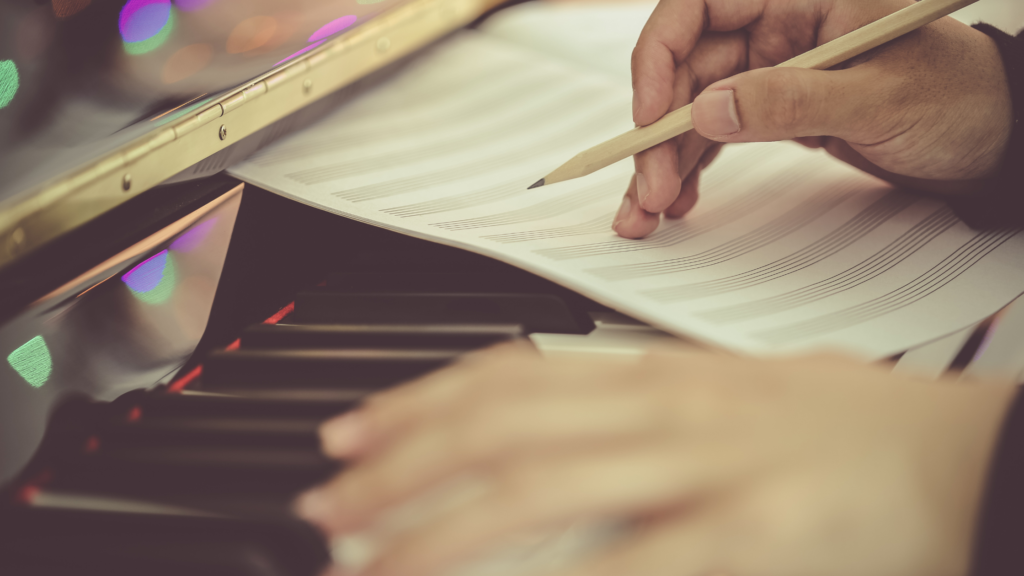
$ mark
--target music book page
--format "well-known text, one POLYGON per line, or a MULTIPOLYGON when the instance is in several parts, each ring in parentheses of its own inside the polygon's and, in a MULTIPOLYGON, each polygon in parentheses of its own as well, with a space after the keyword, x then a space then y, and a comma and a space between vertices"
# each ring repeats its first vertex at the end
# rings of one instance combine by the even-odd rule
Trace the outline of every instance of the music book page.
POLYGON ((791 143, 730 145, 701 177, 701 202, 682 220, 665 220, 657 231, 641 241, 618 238, 609 228, 633 170, 629 159, 585 178, 530 190, 525 188, 576 153, 631 128, 629 85, 480 32, 464 31, 423 53, 398 76, 351 102, 314 127, 284 139, 230 170, 239 179, 313 206, 368 223, 491 256, 556 281, 617 310, 665 330, 746 354, 772 354, 836 348, 868 358, 886 357, 978 323, 1024 291, 1024 242, 1015 231, 975 232, 962 223, 941 202, 901 192, 826 155, 791 143))
POLYGON ((623 86, 631 86, 631 52, 657 2, 630 0, 626 2, 589 2, 585 3, 541 2, 527 2, 507 7, 490 16, 480 25, 479 30, 488 35, 510 41, 518 46, 530 48, 547 57, 554 57, 581 69, 601 73, 623 86))

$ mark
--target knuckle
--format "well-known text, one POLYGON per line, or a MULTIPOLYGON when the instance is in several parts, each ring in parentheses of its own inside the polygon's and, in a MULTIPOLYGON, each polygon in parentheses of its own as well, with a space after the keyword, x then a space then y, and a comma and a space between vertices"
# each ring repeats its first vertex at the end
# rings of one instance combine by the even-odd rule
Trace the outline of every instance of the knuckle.
POLYGON ((450 428, 448 442, 457 458, 467 463, 476 462, 492 458, 499 453, 507 442, 507 431, 503 423, 505 419, 495 414, 493 410, 483 409, 476 407, 459 416, 458 422, 450 428))
POLYGON ((551 479, 532 466, 522 466, 506 470, 499 479, 500 489, 503 501, 511 508, 520 511, 544 504, 540 501, 550 485, 551 479))
POLYGON ((812 106, 812 97, 809 86, 795 74, 781 73, 777 69, 765 74, 764 85, 764 91, 769 97, 764 100, 763 121, 768 129, 776 131, 789 131, 800 127, 808 116, 812 106))
POLYGON ((488 440, 485 435, 474 429, 473 422, 463 422, 452 427, 448 432, 445 444, 447 445, 449 454, 448 458, 463 464, 474 461, 487 450, 488 440))
POLYGON ((367 470, 357 469, 344 474, 333 486, 336 496, 355 511, 364 512, 371 511, 377 507, 380 503, 389 501, 400 489, 390 475, 377 470, 367 470))

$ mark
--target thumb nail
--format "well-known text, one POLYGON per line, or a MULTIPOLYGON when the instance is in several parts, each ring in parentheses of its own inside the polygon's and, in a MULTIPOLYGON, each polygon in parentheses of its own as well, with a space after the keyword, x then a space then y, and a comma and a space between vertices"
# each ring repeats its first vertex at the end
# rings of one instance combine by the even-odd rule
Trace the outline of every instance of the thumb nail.
POLYGON ((696 98, 692 109, 694 126, 699 126, 701 134, 711 137, 718 137, 731 135, 740 131, 741 127, 736 105, 734 91, 730 90, 713 90, 704 92, 696 98))

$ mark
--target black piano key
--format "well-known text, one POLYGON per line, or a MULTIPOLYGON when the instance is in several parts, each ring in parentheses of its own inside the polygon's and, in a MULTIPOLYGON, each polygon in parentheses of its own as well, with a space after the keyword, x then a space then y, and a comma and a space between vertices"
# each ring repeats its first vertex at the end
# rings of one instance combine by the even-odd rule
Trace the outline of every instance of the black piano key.
MULTIPOLYGON (((494 259, 471 252, 442 245, 414 240, 408 244, 394 248, 375 249, 365 248, 349 253, 347 259, 340 263, 341 274, 360 273, 391 273, 397 270, 407 273, 482 273, 495 274, 508 272, 522 274, 528 274, 510 265, 494 259)), ((404 244, 404 239, 398 239, 404 244)))
POLYGON ((335 275, 328 278, 327 287, 333 291, 351 293, 540 293, 558 295, 567 290, 542 278, 523 273, 517 274, 457 272, 449 273, 428 272, 424 273, 411 273, 404 271, 400 272, 366 273, 348 273, 335 275))
POLYGON ((248 497, 253 496, 279 499, 289 499, 304 489, 322 482, 339 472, 340 464, 321 455, 318 451, 289 448, 188 447, 184 448, 108 448, 101 444, 94 450, 56 472, 46 488, 61 491, 98 493, 145 497, 189 495, 248 497))
POLYGON ((416 294, 397 293, 385 294, 366 294, 346 293, 328 290, 301 291, 296 298, 294 323, 305 324, 443 324, 520 324, 526 333, 542 332, 553 333, 584 334, 593 329, 593 324, 583 324, 558 297, 544 294, 416 294))
POLYGON ((16 507, 0 512, 0 566, 18 576, 53 576, 59 574, 73 574, 85 576, 239 576, 317 576, 331 561, 324 539, 312 528, 296 520, 241 518, 180 514, 157 514, 31 507, 16 507))
POLYGON ((250 327, 242 334, 241 343, 243 349, 266 348, 290 349, 299 348, 315 349, 336 348, 383 348, 472 350, 524 337, 521 326, 512 324, 427 324, 420 325, 326 324, 283 324, 271 325, 261 324, 250 327))
POLYGON ((160 448, 167 447, 184 448, 192 446, 297 448, 314 451, 320 447, 318 432, 322 419, 306 419, 202 418, 194 417, 160 418, 150 417, 135 421, 110 423, 98 428, 96 437, 106 447, 126 448, 130 447, 147 448, 160 448))
POLYGON ((358 405, 358 399, 331 400, 306 400, 286 397, 273 399, 251 398, 223 395, 186 392, 182 393, 167 393, 138 390, 124 394, 112 403, 110 420, 115 421, 132 421, 142 419, 208 418, 305 419, 324 420, 352 409, 358 405))
MULTIPOLYGON (((155 509, 180 510, 225 516, 270 519, 292 517, 295 498, 299 493, 263 493, 256 491, 233 491, 229 493, 213 490, 207 492, 197 491, 166 491, 155 487, 143 486, 134 488, 129 492, 111 488, 69 490, 62 488, 55 490, 43 485, 41 489, 33 490, 29 499, 33 505, 40 504, 52 505, 55 498, 59 505, 69 500, 84 500, 89 504, 98 501, 102 503, 109 502, 126 503, 115 506, 116 511, 143 507, 139 512, 155 509)), ((90 505, 88 509, 98 509, 90 505)))
POLYGON ((562 298, 582 326, 592 324, 588 312, 604 310, 608 308, 556 283, 503 262, 455 248, 415 241, 399 248, 363 249, 355 252, 338 268, 339 272, 327 276, 327 286, 332 289, 347 292, 376 293, 515 293, 548 294, 562 298))
POLYGON ((455 272, 439 272, 432 269, 427 272, 413 272, 396 267, 400 272, 393 271, 364 273, 348 271, 328 277, 327 286, 332 291, 352 293, 495 293, 548 294, 562 299, 580 323, 586 325, 589 321, 588 312, 603 310, 607 308, 564 287, 540 277, 512 267, 480 272, 469 272, 470 268, 455 272))
POLYGON ((456 359, 463 351, 457 350, 334 349, 263 350, 238 350, 213 352, 205 361, 201 389, 211 391, 257 389, 307 389, 330 388, 361 390, 374 390, 404 382, 441 367, 456 359))
POLYGON ((235 388, 231 389, 218 390, 215 394, 248 399, 254 399, 262 401, 284 401, 325 402, 329 403, 355 400, 359 401, 379 390, 374 388, 358 389, 332 388, 235 388))

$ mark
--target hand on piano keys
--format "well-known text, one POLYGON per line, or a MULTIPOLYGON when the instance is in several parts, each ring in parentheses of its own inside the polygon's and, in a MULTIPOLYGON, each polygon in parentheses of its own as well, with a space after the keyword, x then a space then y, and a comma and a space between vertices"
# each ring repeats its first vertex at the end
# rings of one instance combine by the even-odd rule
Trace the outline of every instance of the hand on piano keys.
POLYGON ((951 379, 937 383, 894 375, 887 368, 829 356, 767 361, 668 349, 630 360, 544 359, 522 348, 507 346, 476 354, 406 386, 376 395, 360 408, 323 424, 320 434, 327 454, 351 462, 345 472, 299 499, 297 511, 332 535, 374 533, 402 508, 422 509, 444 485, 474 484, 454 503, 390 531, 360 576, 426 576, 479 573, 455 568, 501 548, 510 536, 569 530, 597 522, 619 526, 614 544, 582 554, 577 563, 542 573, 564 575, 793 574, 960 574, 968 567, 976 512, 1001 416, 1015 393, 1011 386, 958 386, 951 379))

